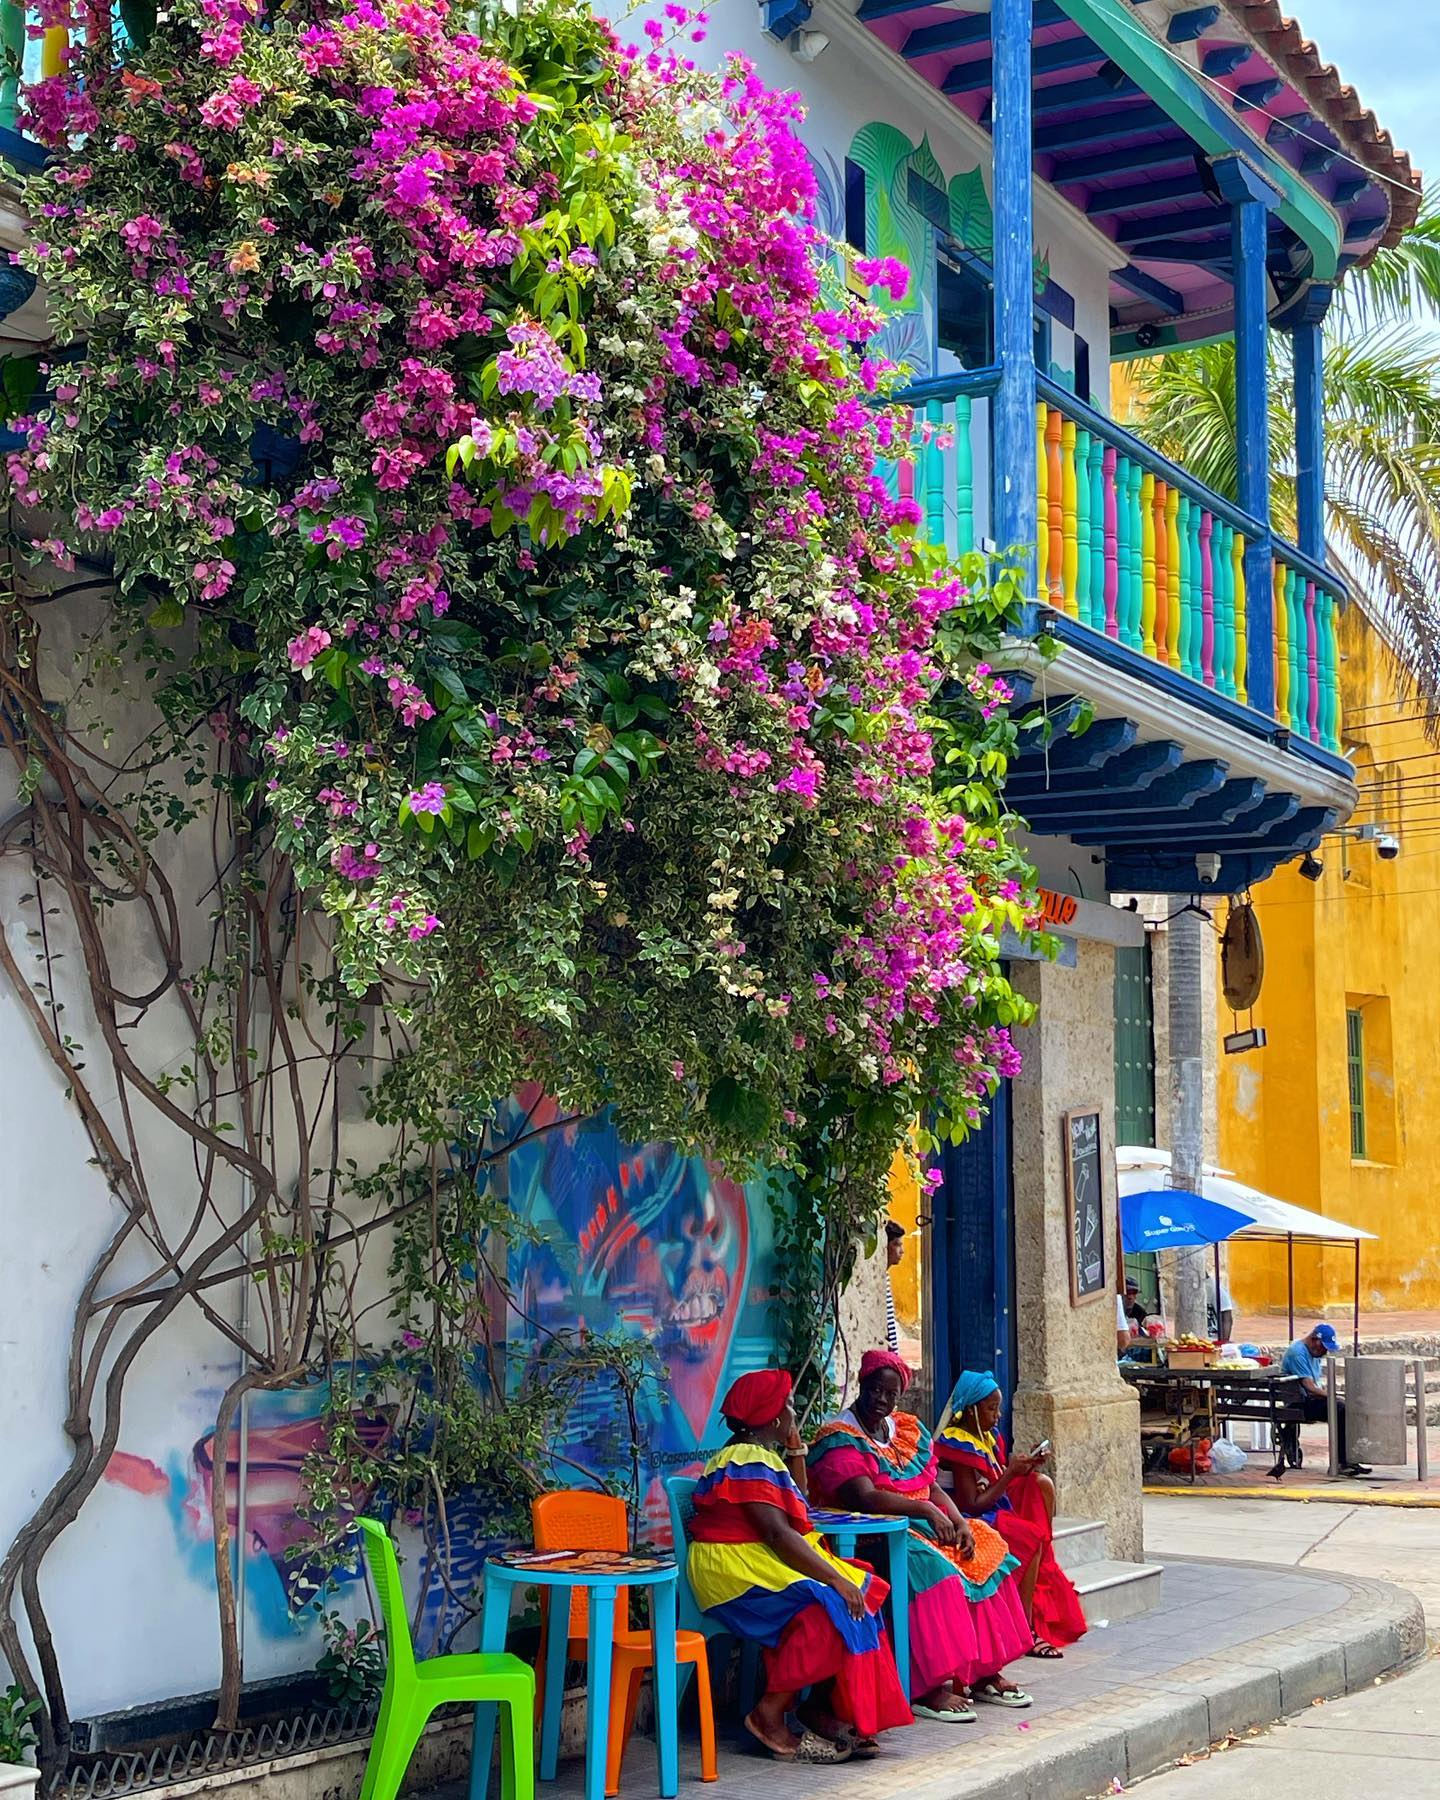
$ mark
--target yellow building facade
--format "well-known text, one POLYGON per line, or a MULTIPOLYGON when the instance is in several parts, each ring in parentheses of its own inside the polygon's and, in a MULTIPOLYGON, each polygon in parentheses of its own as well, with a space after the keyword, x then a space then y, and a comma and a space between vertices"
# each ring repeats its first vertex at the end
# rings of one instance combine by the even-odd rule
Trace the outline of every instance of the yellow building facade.
MULTIPOLYGON (((1440 796, 1440 752, 1427 734, 1435 725, 1406 671, 1359 604, 1351 604, 1341 625, 1343 734, 1357 771, 1360 805, 1343 832, 1324 840, 1319 879, 1309 880, 1292 863, 1252 894, 1264 939, 1266 973, 1254 1020, 1269 1036, 1264 1049, 1219 1057, 1218 1154, 1221 1165, 1266 1192, 1371 1231, 1377 1240, 1362 1247, 1361 1302, 1364 1311, 1440 1309, 1440 796)), ((1349 1247, 1295 1246, 1295 1302, 1300 1312, 1342 1314, 1350 1307, 1355 1266, 1349 1247)), ((1230 1283, 1239 1311, 1284 1311, 1287 1285, 1285 1245, 1233 1245, 1228 1260, 1230 1283)), ((1237 1027, 1218 992, 1220 1035, 1237 1027)))

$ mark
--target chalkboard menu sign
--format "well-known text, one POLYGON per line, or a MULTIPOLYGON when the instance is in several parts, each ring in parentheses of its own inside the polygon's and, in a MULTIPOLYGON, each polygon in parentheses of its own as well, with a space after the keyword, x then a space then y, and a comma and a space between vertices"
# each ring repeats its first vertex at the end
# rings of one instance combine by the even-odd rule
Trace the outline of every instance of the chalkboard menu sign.
POLYGON ((1066 1186, 1072 1304, 1098 1299, 1109 1292, 1103 1206, 1103 1186, 1101 1172, 1101 1116, 1100 1111, 1075 1109, 1063 1114, 1063 1157, 1066 1186))

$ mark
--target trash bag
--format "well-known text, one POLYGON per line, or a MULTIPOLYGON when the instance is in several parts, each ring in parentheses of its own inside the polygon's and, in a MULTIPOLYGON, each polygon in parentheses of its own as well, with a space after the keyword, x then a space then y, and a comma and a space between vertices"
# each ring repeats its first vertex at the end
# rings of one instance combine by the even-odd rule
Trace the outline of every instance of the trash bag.
POLYGON ((1192 1455, 1194 1464, 1193 1472, 1199 1474, 1210 1473, 1212 1468, 1210 1440, 1201 1439, 1193 1448, 1187 1445, 1170 1450, 1167 1460, 1171 1468, 1186 1474, 1192 1473, 1192 1455))
POLYGON ((1247 1466, 1247 1458, 1245 1453, 1240 1447, 1229 1440, 1224 1438, 1214 1441, 1210 1454, 1212 1464, 1215 1472, 1226 1474, 1243 1473, 1247 1466))

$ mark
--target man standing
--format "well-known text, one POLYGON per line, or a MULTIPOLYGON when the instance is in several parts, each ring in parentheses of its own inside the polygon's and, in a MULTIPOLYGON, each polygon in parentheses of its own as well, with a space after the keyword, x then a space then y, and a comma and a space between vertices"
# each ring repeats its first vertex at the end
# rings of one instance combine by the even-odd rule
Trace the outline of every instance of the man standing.
MULTIPOLYGON (((1323 1322, 1314 1326, 1305 1337, 1295 1340, 1285 1352, 1281 1365, 1282 1374, 1300 1378, 1305 1395, 1304 1408, 1307 1422, 1328 1418, 1328 1404, 1324 1382, 1324 1357, 1339 1348, 1333 1326, 1323 1322)), ((1342 1472, 1352 1476, 1372 1473, 1367 1466, 1349 1461, 1347 1455, 1345 1406, 1343 1400, 1337 1400, 1336 1416, 1337 1450, 1342 1472)))

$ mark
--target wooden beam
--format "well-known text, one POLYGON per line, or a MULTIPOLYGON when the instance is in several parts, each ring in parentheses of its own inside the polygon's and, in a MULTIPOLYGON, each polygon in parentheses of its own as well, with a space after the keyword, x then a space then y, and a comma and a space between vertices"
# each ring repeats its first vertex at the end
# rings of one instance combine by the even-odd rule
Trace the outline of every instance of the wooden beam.
POLYGON ((1307 112, 1276 120, 1268 128, 1266 134, 1266 143, 1272 146, 1278 146, 1307 133, 1309 129, 1315 122, 1313 116, 1307 112))
MULTIPOLYGON (((991 40, 990 14, 958 15, 912 30, 902 47, 901 55, 910 60, 927 55, 970 47, 991 40)), ((915 5, 933 4, 935 0, 910 0, 902 7, 899 0, 866 0, 856 16, 862 20, 915 9, 915 5), (890 7, 890 13, 869 14, 871 4, 890 7)), ((1069 21, 1054 0, 1036 0, 1033 11, 1033 23, 1036 30, 1069 21)), ((1087 39, 1065 39, 1061 44, 1044 47, 1052 51, 1064 51, 1087 39)), ((1091 47, 1091 54, 1082 60, 1102 61, 1101 52, 1091 47)), ((1042 68, 1036 51, 1036 70, 1042 68)), ((1070 65, 1055 63, 1056 67, 1070 65)))
POLYGON ((1087 156, 1066 159, 1050 176, 1051 185, 1060 186, 1109 174, 1138 173, 1147 161, 1151 169, 1192 163, 1195 152, 1193 142, 1177 133, 1173 141, 1146 147, 1141 151, 1130 149, 1100 151, 1087 156))
POLYGON ((1126 187, 1094 192, 1084 210, 1092 218, 1123 214, 1151 205, 1188 197, 1205 192, 1198 172, 1126 187))
POLYGON ((1149 218, 1124 220, 1115 241, 1128 248, 1167 238, 1181 238, 1194 235, 1208 236, 1229 223, 1225 213, 1212 207, 1164 214, 1149 218))
POLYGON ((1243 43, 1223 45, 1204 53, 1201 60, 1201 67, 1204 74, 1211 79, 1221 78, 1232 73, 1255 53, 1252 46, 1243 43))
POLYGON ((1345 227, 1345 241, 1347 245, 1367 240, 1382 230, 1387 222, 1386 215, 1368 215, 1350 220, 1345 227))
POLYGON ((1181 44, 1195 41, 1218 22, 1221 10, 1219 4, 1210 4, 1189 9, 1172 15, 1167 28, 1167 40, 1172 44, 1181 44))
POLYGON ((1370 187, 1371 183, 1369 176, 1360 174, 1344 178, 1337 182, 1334 193, 1334 203, 1338 206, 1349 205, 1370 187))
POLYGON ((1231 258, 1231 249, 1227 239, 1165 239, 1147 243, 1136 252, 1147 260, 1213 268, 1220 272, 1225 270, 1231 258))
POLYGON ((1129 289, 1139 297, 1150 301, 1171 316, 1180 317, 1185 311, 1184 299, 1182 295, 1146 272, 1128 265, 1112 273, 1112 279, 1129 289))
POLYGON ((1175 14, 1171 17, 1167 30, 1167 39, 1172 45, 1195 41, 1218 22, 1221 10, 1219 4, 1208 4, 1175 14))
POLYGON ((1244 84, 1234 90, 1232 104, 1238 109, 1265 107, 1282 92, 1286 84, 1279 76, 1244 84))
MULTIPOLYGON (((1037 47, 1033 53, 1034 74, 1051 73, 1094 64, 1104 59, 1088 38, 1080 36, 1037 47)), ((950 69, 941 85, 944 93, 955 94, 988 90, 993 81, 993 60, 985 57, 956 65, 950 69)), ((901 54, 909 56, 911 40, 936 27, 926 27, 911 33, 901 54)), ((932 52, 922 50, 915 54, 928 54, 932 52)))
POLYGON ((1097 76, 1084 80, 1036 89, 1033 98, 1033 108, 1036 118, 1063 112, 1099 101, 1137 98, 1141 91, 1134 82, 1125 79, 1118 87, 1097 76))
POLYGON ((1318 149, 1307 152, 1303 157, 1300 166, 1302 174, 1310 175, 1326 173, 1342 155, 1338 149, 1318 149))
POLYGON ((1039 152, 1060 152, 1066 149, 1113 143, 1122 138, 1164 128, 1171 123, 1168 114, 1158 105, 1146 103, 1138 106, 1128 105, 1121 109, 1107 110, 1092 117, 1040 128, 1034 133, 1034 149, 1039 152))

